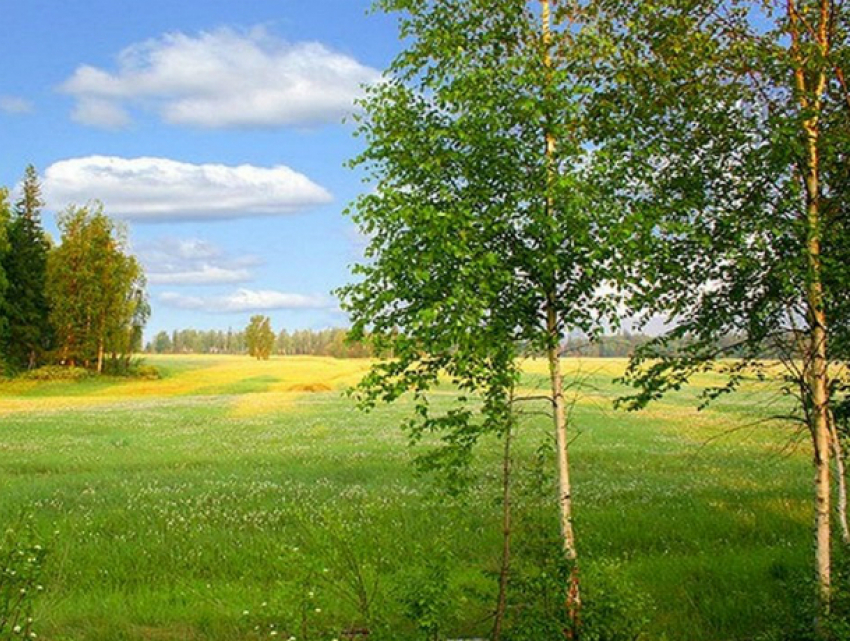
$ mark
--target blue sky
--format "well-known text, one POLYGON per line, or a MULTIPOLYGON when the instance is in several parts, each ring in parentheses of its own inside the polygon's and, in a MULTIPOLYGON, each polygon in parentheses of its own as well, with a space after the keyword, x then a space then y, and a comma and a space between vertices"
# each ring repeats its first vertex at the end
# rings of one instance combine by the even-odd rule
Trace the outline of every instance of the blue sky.
POLYGON ((4 36, 0 41, 0 184, 15 186, 29 162, 42 174, 47 203, 44 225, 55 235, 54 213, 72 203, 101 198, 109 215, 127 220, 133 249, 147 267, 153 315, 147 333, 181 327, 212 328, 243 327, 254 312, 270 314, 277 329, 318 328, 347 324, 328 292, 348 279, 348 266, 358 259, 363 243, 341 211, 364 188, 359 176, 342 165, 360 149, 351 126, 342 121, 362 83, 375 80, 400 48, 393 17, 368 12, 369 0, 144 0, 29 0, 4 7, 4 36))

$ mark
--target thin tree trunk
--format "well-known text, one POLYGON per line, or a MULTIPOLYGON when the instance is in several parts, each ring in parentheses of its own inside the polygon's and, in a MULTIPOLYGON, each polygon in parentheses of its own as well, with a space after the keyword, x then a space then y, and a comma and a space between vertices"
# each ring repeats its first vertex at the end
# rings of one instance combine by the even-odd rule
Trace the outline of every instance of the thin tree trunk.
MULTIPOLYGON (((824 308, 822 275, 821 240, 822 236, 819 138, 822 101, 826 86, 826 68, 812 76, 807 74, 805 68, 807 62, 800 45, 801 24, 796 0, 787 0, 787 11, 790 27, 791 53, 795 63, 794 78, 801 112, 811 114, 803 122, 803 132, 806 148, 806 158, 803 170, 806 204, 805 222, 807 234, 806 250, 808 265, 806 288, 809 328, 809 338, 806 375, 811 404, 810 425, 814 446, 815 472, 816 573, 821 605, 821 616, 828 615, 831 590, 831 537, 830 436, 827 346, 827 321, 824 308)), ((813 36, 822 56, 826 60, 829 50, 830 0, 821 0, 817 30, 813 36)))
POLYGON ((813 361, 810 374, 810 386, 812 397, 812 414, 815 457, 815 499, 816 557, 817 577, 823 613, 828 612, 831 588, 831 530, 830 521, 831 513, 830 452, 830 437, 827 412, 828 408, 828 397, 826 392, 825 369, 821 364, 824 360, 823 348, 818 348, 817 344, 825 340, 823 329, 815 326, 813 333, 813 361))
POLYGON ((104 349, 103 338, 101 337, 98 342, 97 365, 97 373, 101 374, 103 370, 104 353, 104 349))
POLYGON ((512 526, 511 465, 511 450, 513 431, 513 404, 511 404, 511 413, 504 437, 503 464, 502 513, 502 524, 503 544, 499 580, 499 590, 492 634, 492 641, 501 641, 503 625, 506 609, 508 584, 510 571, 512 526))
MULTIPOLYGON (((571 626, 566 635, 571 639, 578 627, 581 602, 578 575, 576 546, 572 520, 572 501, 569 468, 566 409, 564 397, 560 357, 561 329, 559 325, 556 304, 558 278, 554 275, 546 299, 546 308, 548 343, 548 356, 557 452, 558 476, 558 496, 562 542, 565 557, 572 567, 566 595, 566 607, 571 626)), ((552 192, 556 177, 556 139, 548 124, 544 133, 547 173, 546 196, 546 208, 548 216, 554 216, 554 200, 552 192)), ((552 63, 550 52, 552 42, 551 31, 551 9, 549 0, 541 0, 542 37, 544 48, 544 65, 548 72, 547 82, 551 81, 552 63)))
POLYGON ((830 412, 829 422, 833 456, 834 456, 836 464, 836 479, 838 488, 837 507, 836 505, 838 519, 841 529, 842 542, 846 545, 850 545, 850 527, 848 527, 847 508, 847 489, 845 459, 843 447, 832 415, 830 412))

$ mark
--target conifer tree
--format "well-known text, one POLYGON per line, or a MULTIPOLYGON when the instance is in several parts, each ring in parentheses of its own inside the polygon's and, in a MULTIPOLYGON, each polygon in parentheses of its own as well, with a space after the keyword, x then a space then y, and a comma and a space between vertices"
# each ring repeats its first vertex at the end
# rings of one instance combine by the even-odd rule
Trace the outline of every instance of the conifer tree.
POLYGON ((8 199, 8 191, 4 188, 0 188, 0 375, 5 367, 7 358, 8 318, 7 298, 8 282, 5 272, 4 266, 9 250, 9 244, 7 234, 10 217, 10 211, 8 199))
POLYGON ((48 319, 48 305, 45 292, 47 261, 49 241, 41 222, 41 210, 43 203, 38 173, 30 164, 26 169, 23 181, 21 198, 16 202, 13 214, 8 226, 8 241, 11 248, 3 259, 8 285, 7 299, 8 329, 8 358, 15 367, 31 369, 37 365, 50 345, 50 327, 48 319))

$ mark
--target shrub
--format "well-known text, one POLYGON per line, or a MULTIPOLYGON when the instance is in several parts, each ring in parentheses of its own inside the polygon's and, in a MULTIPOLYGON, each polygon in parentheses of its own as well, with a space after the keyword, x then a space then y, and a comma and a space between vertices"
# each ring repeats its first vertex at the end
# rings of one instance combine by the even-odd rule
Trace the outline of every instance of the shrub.
POLYGON ((140 364, 130 370, 129 376, 136 378, 148 380, 157 380, 161 378, 161 372, 157 367, 147 364, 140 364))
POLYGON ((134 359, 130 360, 118 359, 115 360, 109 359, 104 362, 103 373, 111 376, 115 376, 153 380, 161 378, 161 374, 158 368, 152 365, 146 364, 140 359, 134 359))
POLYGON ((429 641, 435 641, 442 638, 442 633, 450 624, 454 616, 454 608, 457 600, 451 589, 446 558, 433 557, 427 560, 424 565, 413 568, 408 574, 402 584, 399 596, 407 617, 419 631, 419 638, 429 641))
POLYGON ((633 641, 641 638, 650 620, 651 605, 648 598, 640 592, 635 587, 626 577, 620 564, 612 561, 604 561, 592 564, 583 578, 583 596, 581 639, 588 641, 633 641))
POLYGON ((92 373, 86 369, 78 367, 68 367, 57 365, 49 365, 25 372, 20 377, 27 380, 46 381, 79 381, 91 377, 92 373))

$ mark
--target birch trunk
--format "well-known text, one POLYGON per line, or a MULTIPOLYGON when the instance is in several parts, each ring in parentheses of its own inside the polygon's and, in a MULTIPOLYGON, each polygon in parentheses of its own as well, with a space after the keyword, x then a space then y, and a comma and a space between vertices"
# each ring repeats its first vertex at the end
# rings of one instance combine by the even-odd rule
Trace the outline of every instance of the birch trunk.
POLYGON ((101 338, 98 343, 97 364, 97 373, 101 374, 103 369, 104 355, 104 350, 103 339, 101 338))
MULTIPOLYGON (((806 73, 807 59, 801 50, 800 37, 802 26, 796 0, 787 0, 787 11, 790 29, 792 58, 794 62, 794 81, 801 112, 811 114, 802 122, 806 156, 802 169, 806 200, 805 224, 807 233, 806 248, 808 271, 806 282, 806 295, 809 326, 809 340, 806 367, 806 378, 811 409, 809 425, 813 440, 815 468, 815 509, 816 571, 822 615, 828 614, 831 589, 831 538, 830 435, 827 345, 827 322, 824 306, 821 248, 822 226, 819 141, 820 121, 827 78, 825 67, 815 74, 806 73)), ((829 55, 830 0, 821 0, 817 29, 812 35, 824 59, 829 55)))
POLYGON ((492 641, 501 641, 503 626, 507 603, 507 591, 510 571, 512 524, 511 467, 511 449, 513 433, 513 416, 511 416, 506 430, 503 454, 503 486, 502 498, 503 502, 502 523, 503 545, 499 579, 499 589, 492 636, 492 641))
MULTIPOLYGON (((558 473, 558 497, 563 551, 572 568, 566 598, 567 612, 574 631, 578 626, 581 601, 577 565, 577 555, 572 518, 572 500, 569 467, 566 406, 564 398, 560 356, 561 328, 559 324, 556 301, 557 295, 557 275, 553 275, 553 279, 546 297, 546 308, 548 343, 548 357, 553 409, 553 419, 556 438, 558 473)), ((552 190, 556 177, 556 138, 548 128, 544 131, 547 173, 546 200, 547 215, 554 216, 554 201, 552 190)), ((544 48, 544 64, 551 78, 552 64, 550 51, 552 42, 551 29, 551 9, 549 0, 541 0, 542 37, 544 48)), ((567 631, 568 639, 573 637, 572 631, 567 631)))
POLYGON ((830 412, 829 418, 830 434, 832 446, 832 451, 836 464, 836 468, 835 472, 838 489, 837 504, 837 514, 839 523, 841 530, 842 540, 845 545, 850 545, 850 528, 847 517, 847 489, 845 459, 844 452, 839 433, 835 425, 834 418, 830 412))

